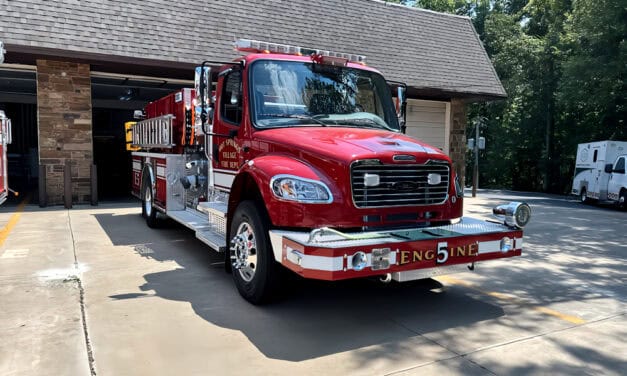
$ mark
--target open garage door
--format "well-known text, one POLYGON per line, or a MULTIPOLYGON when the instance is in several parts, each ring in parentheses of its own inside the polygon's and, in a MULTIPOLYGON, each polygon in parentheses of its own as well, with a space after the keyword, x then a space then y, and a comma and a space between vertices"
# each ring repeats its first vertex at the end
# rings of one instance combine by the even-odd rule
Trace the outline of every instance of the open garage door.
POLYGON ((426 143, 439 148, 448 154, 449 144, 449 139, 448 135, 450 127, 448 125, 448 114, 450 106, 449 102, 409 99, 407 105, 407 127, 406 132, 408 135, 423 141, 426 143))
MULTIPOLYGON (((11 64, 4 64, 0 71, 0 108, 12 122, 12 142, 7 147, 8 173, 9 187, 14 190, 20 192, 21 197, 36 189, 38 181, 38 141, 36 95, 36 75, 34 66, 11 64)), ((14 195, 9 195, 9 200, 15 199, 14 195)))
POLYGON ((130 153, 126 149, 126 142, 124 130, 124 122, 133 121, 133 110, 143 109, 145 105, 174 91, 184 87, 193 87, 193 81, 179 80, 164 78, 125 75, 97 72, 92 72, 92 105, 94 161, 98 169, 98 193, 100 199, 117 199, 130 196, 131 186, 131 160, 130 153))

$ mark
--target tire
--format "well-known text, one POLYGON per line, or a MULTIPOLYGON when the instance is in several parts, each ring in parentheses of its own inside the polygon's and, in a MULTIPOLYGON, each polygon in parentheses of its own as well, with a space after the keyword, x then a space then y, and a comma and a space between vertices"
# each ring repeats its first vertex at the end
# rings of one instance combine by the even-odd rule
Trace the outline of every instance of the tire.
POLYGON ((142 192, 142 215, 146 221, 147 226, 151 228, 157 227, 157 211, 154 206, 154 198, 150 183, 146 183, 143 187, 142 192))
POLYGON ((627 211, 627 192, 626 190, 622 190, 620 193, 619 198, 618 205, 621 210, 626 211, 627 211))
POLYGON ((580 195, 580 202, 584 204, 588 204, 590 201, 590 200, 587 196, 587 191, 585 187, 584 186, 581 190, 580 195))
POLYGON ((264 208, 253 201, 244 201, 238 205, 230 226, 231 241, 229 260, 232 266, 232 277, 237 288, 242 297, 251 303, 256 305, 266 303, 276 297, 280 286, 281 266, 275 261, 271 244, 269 240, 268 221, 264 208))

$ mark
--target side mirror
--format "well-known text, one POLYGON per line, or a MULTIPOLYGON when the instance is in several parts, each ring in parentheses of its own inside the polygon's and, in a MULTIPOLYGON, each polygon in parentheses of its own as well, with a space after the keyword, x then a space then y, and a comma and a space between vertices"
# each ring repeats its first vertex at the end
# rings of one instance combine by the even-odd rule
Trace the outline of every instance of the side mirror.
POLYGON ((7 119, 6 124, 6 135, 7 139, 6 143, 9 144, 13 143, 12 142, 12 124, 10 119, 7 119))
POLYGON ((605 173, 612 173, 613 169, 613 165, 611 164, 606 164, 604 170, 605 173))
POLYGON ((397 89, 397 114, 399 121, 400 128, 402 133, 406 133, 406 107, 407 103, 406 94, 406 84, 400 84, 397 89))
POLYGON ((211 74, 211 68, 203 65, 195 68, 195 84, 196 106, 197 110, 196 111, 199 115, 201 128, 204 132, 204 127, 207 122, 211 125, 212 117, 207 115, 210 114, 211 100, 210 96, 211 74))
POLYGON ((4 45, 2 41, 0 41, 0 64, 2 64, 4 63, 4 59, 6 51, 4 48, 4 45))

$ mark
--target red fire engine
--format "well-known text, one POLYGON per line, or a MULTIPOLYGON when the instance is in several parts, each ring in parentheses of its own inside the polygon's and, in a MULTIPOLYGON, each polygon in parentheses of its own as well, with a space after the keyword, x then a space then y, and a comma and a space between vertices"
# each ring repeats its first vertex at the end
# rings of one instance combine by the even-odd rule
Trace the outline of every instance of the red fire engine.
POLYGON ((5 115, 4 111, 0 110, 0 204, 4 203, 8 196, 9 191, 11 191, 8 186, 8 170, 7 149, 7 145, 11 143, 11 120, 5 115))
POLYGON ((249 54, 230 63, 205 62, 196 69, 196 89, 183 89, 150 104, 140 113, 145 119, 129 127, 130 147, 140 148, 132 153, 132 191, 142 202, 142 213, 150 227, 154 227, 158 215, 167 216, 195 231, 196 237, 224 256, 240 294, 253 304, 268 300, 280 285, 282 266, 305 278, 332 280, 378 276, 384 281, 407 281, 473 268, 476 262, 522 255, 523 228, 530 219, 530 207, 523 203, 511 203, 494 209, 500 221, 491 222, 463 217, 463 192, 448 156, 437 149, 405 135, 405 84, 387 82, 380 73, 365 64, 366 57, 249 40, 238 40, 235 48, 249 54), (208 66, 220 64, 217 74, 208 66))

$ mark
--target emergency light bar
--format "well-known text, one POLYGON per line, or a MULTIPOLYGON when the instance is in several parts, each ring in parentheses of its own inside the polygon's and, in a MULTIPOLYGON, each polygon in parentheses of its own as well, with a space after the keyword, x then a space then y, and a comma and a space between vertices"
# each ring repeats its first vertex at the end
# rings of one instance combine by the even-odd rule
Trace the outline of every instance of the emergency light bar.
POLYGON ((347 61, 364 65, 366 60, 366 56, 353 54, 341 53, 325 50, 313 49, 296 46, 259 41, 247 39, 239 39, 234 44, 235 49, 242 52, 263 53, 274 53, 301 56, 306 55, 312 56, 313 60, 320 63, 329 63, 333 65, 338 65, 339 60, 343 59, 347 61))

